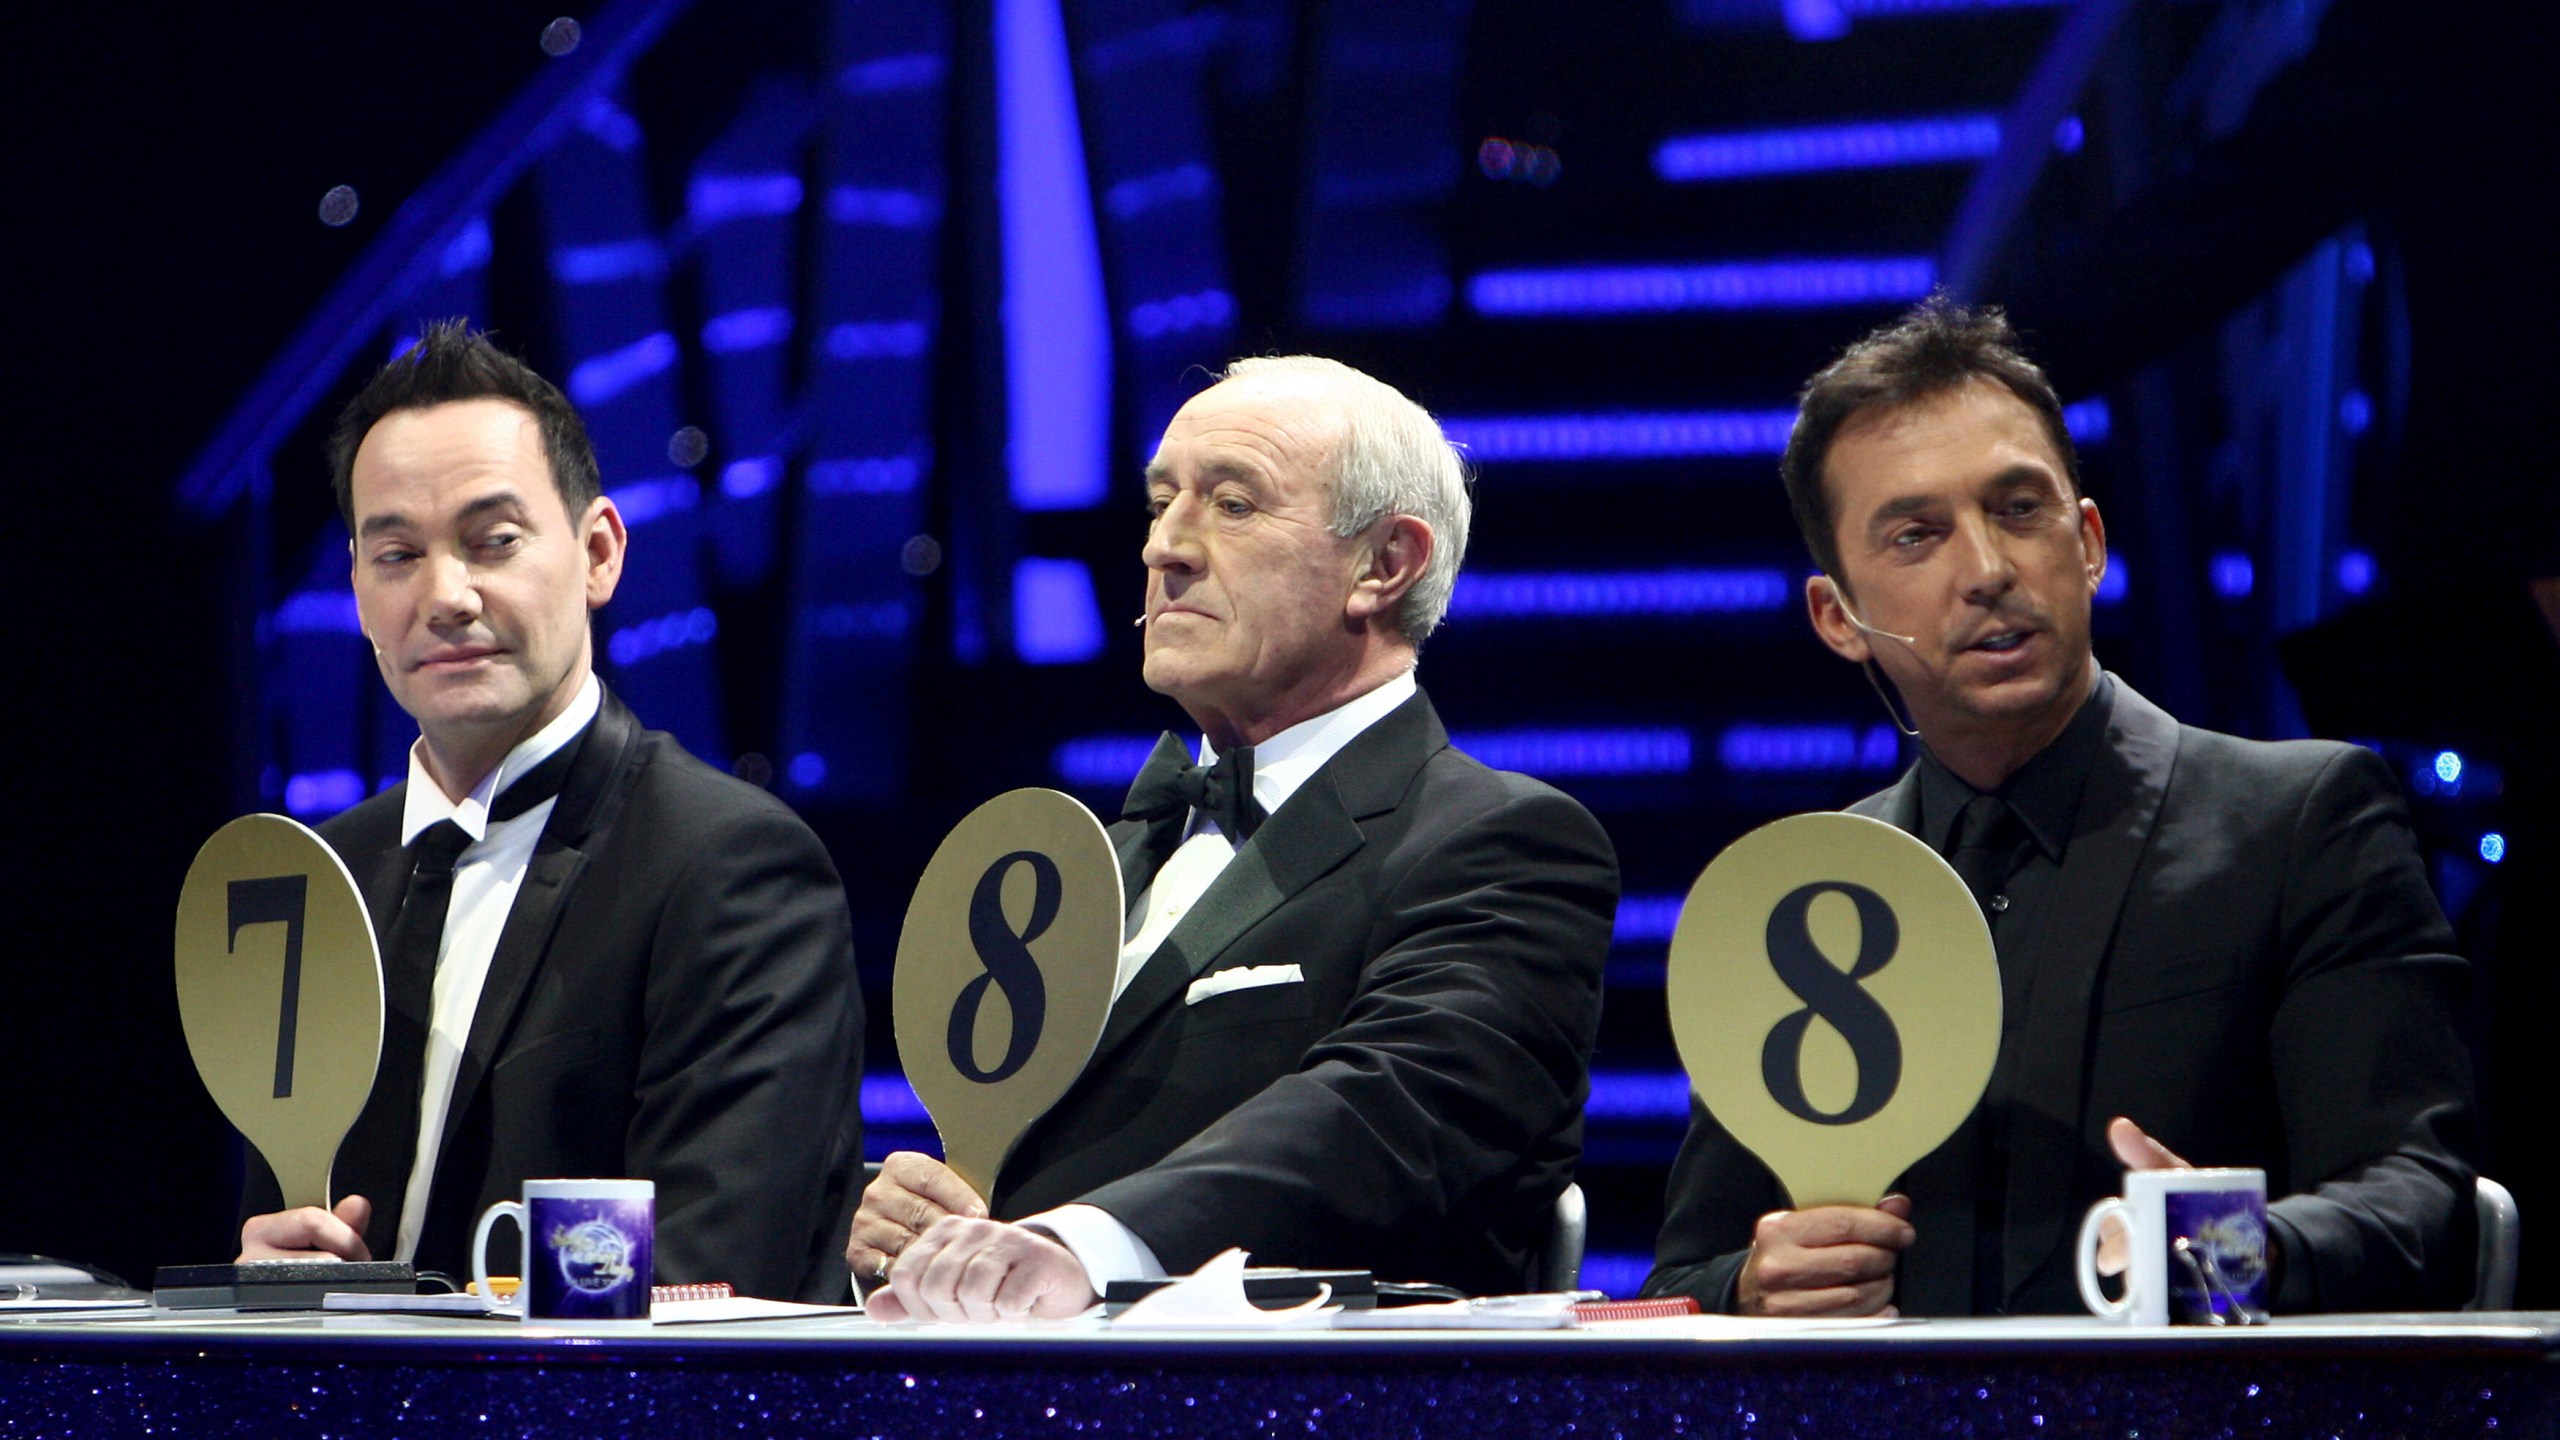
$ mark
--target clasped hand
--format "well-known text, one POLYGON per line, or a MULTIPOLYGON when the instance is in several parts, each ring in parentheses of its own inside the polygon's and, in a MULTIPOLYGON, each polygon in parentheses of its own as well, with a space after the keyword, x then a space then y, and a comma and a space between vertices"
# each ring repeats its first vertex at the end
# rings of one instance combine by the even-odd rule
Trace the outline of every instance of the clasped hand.
POLYGON ((848 1265, 868 1284, 886 1281, 870 1292, 866 1308, 879 1320, 978 1321, 1066 1318, 1090 1308, 1097 1298, 1080 1261, 1056 1239, 1025 1226, 989 1219, 985 1202, 949 1167, 918 1152, 894 1152, 864 1193, 853 1224, 847 1252, 848 1265))

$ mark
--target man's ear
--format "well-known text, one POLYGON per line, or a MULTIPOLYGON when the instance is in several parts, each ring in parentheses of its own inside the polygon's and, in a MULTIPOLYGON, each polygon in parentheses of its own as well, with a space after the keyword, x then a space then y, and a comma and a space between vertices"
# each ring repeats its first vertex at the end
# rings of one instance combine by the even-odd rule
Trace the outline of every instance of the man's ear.
POLYGON ((591 610, 602 608, 614 595, 628 547, 627 528, 611 498, 600 495, 590 502, 580 523, 580 543, 586 559, 587 604, 591 610))
POLYGON ((1406 593, 1423 578, 1437 541, 1428 523, 1408 514, 1383 517, 1373 528, 1346 604, 1346 616, 1361 624, 1383 615, 1392 615, 1406 593))
POLYGON ((1850 619, 1847 599, 1839 582, 1827 575, 1818 573, 1807 577, 1805 594, 1809 617, 1819 639, 1837 655, 1854 663, 1865 664, 1873 657, 1868 635, 1850 619))
POLYGON ((2081 540, 2084 552, 2084 563, 2090 592, 2093 596, 2103 579, 2107 564, 2107 548, 2104 522, 2094 500, 2083 498, 2078 501, 2081 540))

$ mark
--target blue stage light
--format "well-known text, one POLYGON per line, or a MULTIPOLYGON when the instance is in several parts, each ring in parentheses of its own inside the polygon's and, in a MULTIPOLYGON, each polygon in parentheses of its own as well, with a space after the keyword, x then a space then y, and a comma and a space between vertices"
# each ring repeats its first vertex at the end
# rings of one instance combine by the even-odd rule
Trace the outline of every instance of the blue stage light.
MULTIPOLYGON (((1630 463, 1683 458, 1748 458, 1780 455, 1796 418, 1793 409, 1763 409, 1453 416, 1443 418, 1444 434, 1477 462, 1518 461, 1537 463, 1600 462, 1630 463)), ((2111 412, 2104 398, 2094 397, 2064 407, 2065 424, 2079 447, 2105 443, 2111 432, 2111 412)))
POLYGON ((276 634, 363 633, 356 602, 351 590, 300 591, 287 597, 271 615, 271 630, 276 634))
POLYGON ((1233 318, 1236 309, 1233 297, 1225 290, 1211 289, 1191 294, 1173 296, 1159 301, 1143 302, 1133 307, 1126 319, 1132 335, 1147 339, 1205 328, 1224 326, 1233 318))
POLYGON ((834 640, 861 638, 890 639, 901 637, 911 630, 915 617, 913 601, 889 600, 869 603, 841 602, 810 607, 805 616, 806 633, 815 638, 834 640))
POLYGON ((2479 838, 2478 853, 2484 862, 2494 865, 2501 863, 2506 856, 2507 846, 2505 837, 2499 832, 2486 832, 2479 838))
POLYGON ((1467 282, 1468 303, 1478 314, 1494 316, 1610 315, 1809 308, 1907 302, 1925 296, 1936 282, 1935 260, 1925 256, 1764 260, 1689 265, 1587 266, 1482 272, 1467 282))
POLYGON ((1687 1075, 1675 1072, 1596 1072, 1591 1075, 1586 1117, 1593 1121, 1662 1122, 1685 1122, 1690 1113, 1691 1091, 1687 1075))
POLYGON ((1488 573, 1461 575, 1451 598, 1450 614, 1471 619, 1717 614, 1774 611, 1788 607, 1796 592, 1789 573, 1774 569, 1699 569, 1628 572, 1488 573))
POLYGON ((1613 944, 1621 946, 1666 944, 1675 931, 1685 896, 1681 894, 1634 894, 1622 896, 1616 913, 1613 931, 1613 944))
POLYGON ((1625 1299, 1638 1297, 1652 1267, 1652 1256, 1642 1252, 1589 1252, 1584 1256, 1578 1277, 1579 1288, 1598 1292, 1612 1298, 1625 1299))
POLYGON ((2458 784, 2461 780, 2465 769, 2464 759, 2459 753, 2451 750, 2439 751, 2431 760, 2432 772, 2440 783, 2448 785, 2458 784))
POLYGON ((903 1076, 894 1074, 876 1074, 863 1076, 860 1086, 860 1111, 866 1123, 889 1125, 919 1125, 929 1123, 930 1116, 909 1082, 903 1076))
POLYGON ((733 354, 775 346, 787 340, 793 332, 796 317, 787 307, 769 306, 740 309, 711 317, 702 326, 701 337, 705 349, 714 354, 733 354))
POLYGON ((1013 590, 1014 643, 1018 657, 1029 664, 1081 663, 1099 657, 1104 647, 1104 635, 1091 572, 1084 562, 1071 559, 1022 558, 1015 564, 1013 590))
POLYGON ((720 482, 724 494, 735 499, 750 499, 771 489, 780 480, 784 464, 779 456, 766 455, 739 459, 724 467, 720 482))
POLYGON ((806 473, 806 484, 811 495, 827 497, 904 494, 912 491, 919 485, 923 468, 920 458, 909 454, 879 457, 846 457, 812 462, 806 473))
POLYGON ((1984 160, 1998 150, 2000 134, 1997 116, 1982 113, 1843 123, 1784 129, 1675 136, 1660 143, 1653 162, 1657 178, 1670 183, 1696 183, 1769 176, 1984 160))
POLYGON ((2129 590, 2129 576, 2127 568, 2120 555, 2111 551, 2107 558, 2107 567, 2100 580, 2093 599, 2098 606, 2112 606, 2123 601, 2129 590))
POLYGON ((2108 439, 2111 431, 2111 410, 2104 397, 2093 397, 2064 406, 2065 427, 2076 447, 2099 444, 2108 439))
POLYGON ((1123 790, 1136 776, 1156 744, 1156 736, 1106 735, 1077 738, 1060 743, 1052 752, 1051 772, 1070 788, 1090 790, 1123 790))
POLYGON ((284 787, 284 802, 287 813, 298 816, 331 815, 355 805, 365 797, 365 787, 361 776, 350 768, 289 776, 284 787))
POLYGON ((1218 183, 1215 171, 1205 163, 1194 161, 1124 180, 1111 186, 1104 194, 1104 207, 1117 219, 1127 220, 1161 206, 1206 199, 1217 193, 1218 183))
POLYGON ((913 358, 926 352, 931 340, 930 328, 920 320, 848 322, 830 328, 825 339, 826 352, 831 359, 846 361, 886 358, 913 358))
POLYGON ((2209 568, 2210 580, 2216 593, 2228 599, 2238 600, 2248 597, 2254 588, 2254 563, 2248 555, 2238 552, 2226 552, 2212 557, 2209 568))
MULTIPOLYGON (((793 784, 802 789, 814 789, 824 782, 828 767, 823 756, 814 752, 804 752, 794 756, 787 767, 787 774, 793 784)), ((865 1112, 869 1114, 869 1106, 866 1100, 865 1112)))
POLYGON ((1060 8, 1055 0, 994 0, 993 55, 996 78, 996 156, 1009 492, 1015 506, 1032 511, 1084 508, 1101 502, 1109 492, 1111 332, 1074 77, 1060 8))
POLYGON ((645 380, 662 373, 675 364, 680 350, 671 333, 660 331, 644 336, 629 344, 582 361, 572 368, 567 388, 569 397, 581 407, 592 407, 603 404, 645 380))
POLYGON ((1742 774, 1850 773, 1860 771, 1889 771, 1899 767, 1901 757, 1897 730, 1881 723, 1863 728, 1845 724, 1827 725, 1736 725, 1725 730, 1718 741, 1718 760, 1727 771, 1742 774))
POLYGON ((1692 740, 1685 730, 1666 728, 1630 728, 1626 729, 1525 729, 1452 737, 1455 745, 1489 767, 1552 778, 1588 776, 1638 776, 1688 773, 1692 762, 1692 740))
POLYGON ((933 196, 907 189, 840 186, 829 192, 827 204, 830 221, 847 225, 868 225, 899 229, 917 229, 929 227, 939 219, 941 206, 933 196))
POLYGON ((663 274, 667 265, 663 248, 656 239, 646 236, 582 246, 561 247, 552 253, 552 269, 555 279, 565 285, 589 285, 639 278, 653 278, 663 274))
POLYGON ((880 57, 852 64, 837 74, 837 88, 847 95, 870 96, 914 92, 936 88, 944 82, 948 67, 945 57, 937 52, 914 52, 908 54, 880 57))
POLYGON ((1793 410, 1761 410, 1519 416, 1450 417, 1443 422, 1446 436, 1477 461, 1636 461, 1673 458, 1763 456, 1781 454, 1794 418, 1793 410))
POLYGON ((2337 578, 2340 591, 2351 596, 2362 596, 2370 590, 2378 572, 2372 556, 2364 551, 2350 550, 2340 556, 2337 567, 2337 578))
POLYGON ((774 217, 795 213, 803 202, 803 186, 798 176, 784 172, 746 175, 703 175, 693 180, 687 193, 687 213, 695 226, 707 227, 735 219, 774 217))
POLYGON ((710 643, 718 634, 717 616, 707 607, 695 607, 689 610, 673 612, 615 631, 608 642, 608 654, 617 666, 631 666, 680 647, 710 643))
POLYGON ((608 492, 626 525, 634 528, 645 525, 667 514, 693 510, 700 498, 700 483, 687 476, 675 475, 636 481, 608 492))

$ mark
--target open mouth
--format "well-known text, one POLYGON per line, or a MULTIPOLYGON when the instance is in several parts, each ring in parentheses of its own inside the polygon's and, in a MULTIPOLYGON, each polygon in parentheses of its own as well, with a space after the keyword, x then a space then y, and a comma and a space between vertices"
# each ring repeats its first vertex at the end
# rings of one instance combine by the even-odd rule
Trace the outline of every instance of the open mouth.
POLYGON ((2022 630, 2009 630, 1994 633, 1979 640, 1967 648, 1996 654, 2012 652, 2025 643, 2032 632, 2022 630))

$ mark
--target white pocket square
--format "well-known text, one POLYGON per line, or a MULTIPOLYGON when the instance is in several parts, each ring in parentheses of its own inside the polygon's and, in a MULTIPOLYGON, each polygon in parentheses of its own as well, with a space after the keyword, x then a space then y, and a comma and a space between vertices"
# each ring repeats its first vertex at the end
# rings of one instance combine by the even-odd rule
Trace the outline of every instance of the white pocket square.
POLYGON ((1303 972, 1299 964, 1285 964, 1228 968, 1204 974, 1190 984, 1185 997, 1185 1005, 1195 1005, 1207 999, 1236 990, 1304 982, 1303 972))

